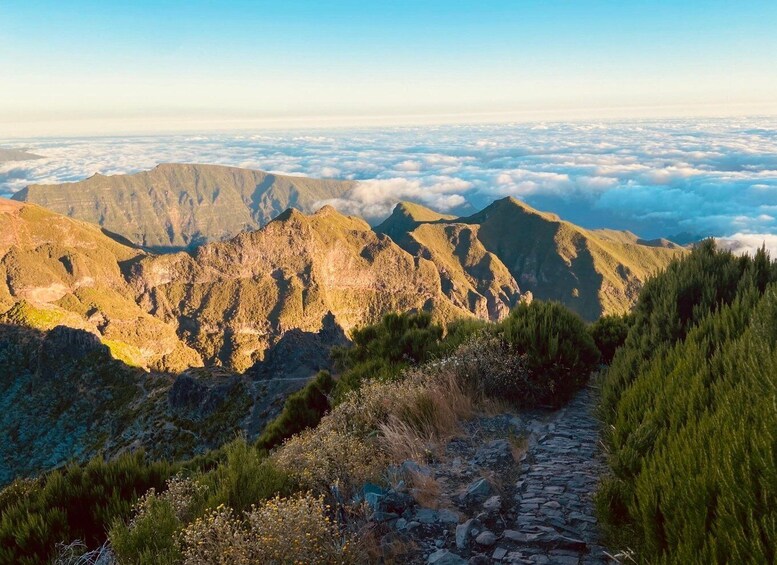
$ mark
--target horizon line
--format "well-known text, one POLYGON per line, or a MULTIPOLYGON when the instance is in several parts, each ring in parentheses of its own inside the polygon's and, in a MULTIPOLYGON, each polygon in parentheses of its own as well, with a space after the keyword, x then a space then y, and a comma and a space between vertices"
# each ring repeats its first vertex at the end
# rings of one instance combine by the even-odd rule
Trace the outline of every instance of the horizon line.
POLYGON ((7 141, 18 139, 163 135, 195 133, 227 133, 256 130, 322 130, 364 128, 511 124, 608 122, 697 119, 751 119, 777 117, 777 103, 756 104, 641 105, 588 108, 512 110, 506 111, 339 115, 250 116, 178 116, 170 115, 93 118, 43 119, 19 121, 0 118, 0 139, 7 141))

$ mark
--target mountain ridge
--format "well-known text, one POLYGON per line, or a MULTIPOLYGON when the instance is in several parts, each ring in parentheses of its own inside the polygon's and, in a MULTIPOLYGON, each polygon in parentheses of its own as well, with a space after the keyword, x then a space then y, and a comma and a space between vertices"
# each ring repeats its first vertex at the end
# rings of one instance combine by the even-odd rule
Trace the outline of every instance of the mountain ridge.
POLYGON ((150 170, 131 174, 107 175, 96 173, 83 181, 50 185, 30 185, 13 195, 14 200, 36 203, 59 213, 100 225, 113 232, 121 234, 134 243, 156 251, 174 251, 193 248, 200 244, 227 239, 243 231, 259 228, 290 206, 312 213, 317 202, 340 196, 354 186, 355 182, 326 179, 316 179, 220 165, 163 163, 150 170))

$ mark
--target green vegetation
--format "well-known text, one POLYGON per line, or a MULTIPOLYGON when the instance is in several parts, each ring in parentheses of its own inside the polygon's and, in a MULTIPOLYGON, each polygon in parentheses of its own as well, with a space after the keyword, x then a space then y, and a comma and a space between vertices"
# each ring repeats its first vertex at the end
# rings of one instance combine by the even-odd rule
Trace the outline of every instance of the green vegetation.
POLYGON ((323 416, 330 408, 328 396, 333 390, 335 383, 330 374, 322 370, 314 379, 309 382, 299 391, 291 395, 286 399, 282 413, 272 422, 266 426, 257 441, 257 445, 268 450, 280 444, 285 439, 309 427, 316 426, 323 416))
POLYGON ((519 304, 497 328, 498 333, 502 335, 513 353, 524 357, 530 375, 528 384, 534 391, 537 402, 554 405, 560 405, 585 383, 599 360, 599 352, 582 319, 559 303, 536 301, 530 304, 519 304))
POLYGON ((623 347, 617 351, 602 384, 601 415, 605 422, 613 476, 603 483, 596 503, 615 547, 632 547, 640 561, 654 563, 773 563, 777 557, 777 293, 777 265, 762 251, 752 258, 716 251, 711 241, 703 244, 685 259, 672 263, 665 273, 647 282, 635 310, 633 324, 623 347))
POLYGON ((617 349, 625 342, 631 322, 631 317, 628 315, 607 315, 601 317, 589 327, 590 333, 601 355, 601 362, 607 364, 611 362, 617 349))
POLYGON ((442 327, 433 323, 431 315, 425 312, 407 314, 387 314, 379 323, 361 328, 355 331, 352 337, 353 345, 349 347, 335 348, 332 354, 341 373, 334 394, 337 400, 341 400, 348 391, 358 389, 363 381, 370 379, 389 380, 396 377, 407 367, 427 360, 438 351, 443 332, 442 327))
POLYGON ((121 563, 157 564, 181 562, 181 547, 178 541, 179 534, 188 526, 213 511, 226 507, 238 513, 249 510, 252 506, 273 497, 292 493, 294 489, 289 477, 278 468, 258 450, 240 437, 220 450, 221 461, 211 470, 204 472, 193 472, 187 479, 180 475, 170 480, 163 491, 153 490, 146 493, 135 505, 131 521, 120 515, 112 520, 109 535, 111 545, 121 563))
MULTIPOLYGON (((223 544, 233 535, 239 537, 249 555, 286 550, 282 527, 270 545, 246 537, 261 516, 276 516, 281 508, 297 508, 300 526, 291 537, 321 536, 318 543, 329 543, 338 532, 321 526, 332 513, 324 503, 333 480, 344 495, 351 496, 367 481, 379 480, 387 461, 398 462, 427 452, 426 443, 450 437, 460 419, 470 416, 479 400, 511 398, 519 405, 558 401, 583 382, 599 355, 581 319, 558 304, 535 303, 521 306, 500 325, 460 319, 443 330, 427 313, 386 315, 380 323, 357 330, 353 347, 334 352, 343 373, 339 382, 324 372, 288 399, 281 414, 252 446, 242 436, 218 450, 184 463, 148 462, 140 452, 108 462, 98 459, 82 466, 73 465, 31 481, 17 481, 0 493, 0 562, 35 563, 55 558, 56 544, 81 539, 87 548, 99 547, 107 537, 121 563, 176 563, 192 552, 200 542, 223 544), (298 497, 301 490, 312 490, 314 494, 298 497), (332 398, 339 400, 334 408, 329 405, 332 398), (484 380, 484 372, 496 377, 484 380)), ((348 546, 332 546, 342 553, 348 546)))
POLYGON ((163 462, 146 463, 142 452, 124 455, 108 462, 96 459, 83 466, 72 465, 33 481, 16 481, 0 492, 0 563, 36 564, 45 562, 51 557, 56 544, 60 542, 81 539, 91 547, 99 546, 105 540, 105 528, 115 517, 129 517, 134 500, 151 488, 159 489, 176 470, 176 466, 163 462))

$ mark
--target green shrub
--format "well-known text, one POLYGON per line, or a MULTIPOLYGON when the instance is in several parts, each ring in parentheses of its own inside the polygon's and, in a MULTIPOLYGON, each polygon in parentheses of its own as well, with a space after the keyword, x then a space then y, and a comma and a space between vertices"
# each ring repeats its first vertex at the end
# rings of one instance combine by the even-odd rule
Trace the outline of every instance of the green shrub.
POLYGON ((177 467, 166 462, 148 463, 141 452, 122 456, 107 462, 97 458, 82 466, 72 465, 62 470, 54 471, 33 482, 20 481, 7 486, 0 498, 0 562, 30 564, 46 562, 52 557, 57 543, 80 539, 90 548, 96 548, 104 542, 106 527, 116 518, 127 518, 136 499, 150 488, 161 488, 177 467))
POLYGON ((177 536, 184 526, 204 511, 205 495, 207 487, 197 481, 178 476, 168 481, 165 492, 158 494, 155 489, 150 489, 135 505, 133 518, 128 522, 118 518, 114 520, 109 535, 111 546, 119 562, 149 565, 178 563, 181 556, 177 536))
POLYGON ((334 387, 334 381, 328 372, 322 371, 299 391, 289 396, 286 400, 281 414, 269 424, 265 428, 256 443, 259 447, 268 450, 278 445, 291 436, 309 427, 315 427, 330 407, 328 396, 334 387))
POLYGON ((599 353, 585 324, 579 316, 558 303, 534 301, 530 304, 520 303, 499 326, 498 332, 505 340, 514 354, 524 356, 529 373, 529 385, 536 395, 537 402, 555 405, 563 403, 586 382, 599 359, 599 353))
POLYGON ((241 436, 224 447, 226 460, 209 473, 203 476, 202 483, 207 486, 209 494, 207 504, 208 508, 215 508, 222 504, 230 507, 235 511, 240 512, 261 501, 276 495, 287 495, 293 491, 293 485, 288 475, 280 470, 257 448, 251 445, 241 436))
POLYGON ((351 346, 334 348, 332 354, 338 369, 341 373, 333 395, 335 402, 340 402, 349 391, 358 389, 363 381, 369 379, 391 380, 399 375, 404 368, 428 359, 437 352, 443 333, 442 327, 433 323, 430 315, 425 312, 416 313, 388 314, 377 324, 367 326, 357 330, 353 333, 351 346))
POLYGON ((626 339, 630 324, 631 318, 626 315, 605 315, 589 326, 589 331, 600 353, 600 361, 606 364, 610 363, 618 347, 622 346, 626 339))
POLYGON ((750 259, 718 251, 708 242, 649 282, 635 309, 635 320, 623 347, 618 350, 602 382, 601 416, 605 420, 612 478, 604 482, 597 496, 597 508, 615 547, 631 546, 645 563, 773 563, 777 555, 777 376, 777 268, 762 251, 750 259))

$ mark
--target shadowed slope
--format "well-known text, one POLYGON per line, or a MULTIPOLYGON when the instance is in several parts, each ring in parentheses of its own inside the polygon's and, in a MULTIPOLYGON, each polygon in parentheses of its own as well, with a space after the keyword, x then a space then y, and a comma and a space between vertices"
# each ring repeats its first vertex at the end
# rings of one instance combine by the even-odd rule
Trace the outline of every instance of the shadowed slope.
POLYGON ((591 321, 604 313, 622 313, 630 309, 644 280, 686 250, 668 242, 643 242, 629 232, 610 230, 587 230, 562 220, 554 214, 540 212, 513 198, 504 198, 470 217, 454 219, 437 214, 418 205, 401 203, 394 212, 376 231, 388 234, 411 254, 430 259, 439 267, 446 294, 453 300, 482 316, 482 309, 477 305, 479 296, 485 299, 489 318, 498 319, 519 297, 519 291, 539 299, 560 301, 591 321))

